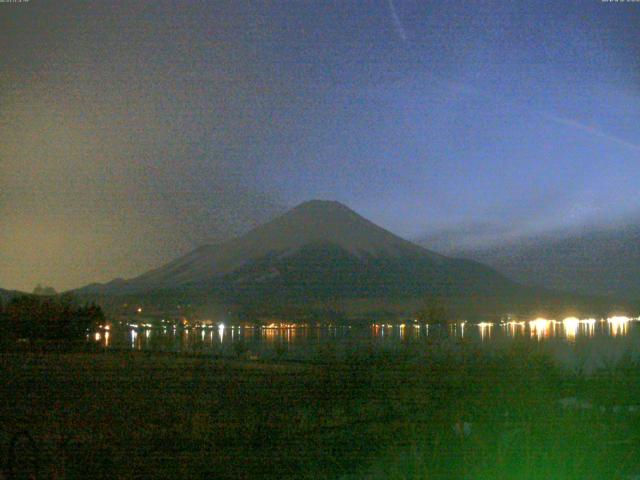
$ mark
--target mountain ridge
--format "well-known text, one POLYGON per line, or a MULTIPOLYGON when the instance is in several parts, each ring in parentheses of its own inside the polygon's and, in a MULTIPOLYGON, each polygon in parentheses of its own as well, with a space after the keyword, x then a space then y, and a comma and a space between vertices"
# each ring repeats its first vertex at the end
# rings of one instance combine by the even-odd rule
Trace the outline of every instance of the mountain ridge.
POLYGON ((285 213, 237 238, 218 244, 204 245, 160 267, 128 280, 116 280, 106 284, 93 284, 74 292, 89 299, 123 297, 137 301, 143 298, 171 306, 179 303, 248 306, 266 310, 275 305, 275 311, 292 306, 340 304, 363 302, 373 305, 388 305, 397 311, 414 311, 415 305, 433 298, 443 299, 459 311, 474 314, 480 312, 507 313, 520 310, 544 312, 552 305, 558 308, 572 307, 590 302, 577 295, 563 297, 544 288, 524 286, 508 278, 494 269, 474 260, 447 257, 410 242, 371 222, 339 202, 317 200, 303 203, 285 213))
MULTIPOLYGON (((637 299, 640 295, 640 224, 625 224, 617 227, 596 228, 585 231, 567 232, 562 235, 548 236, 541 236, 482 247, 452 248, 448 250, 451 254, 485 263, 513 280, 529 285, 534 285, 592 295, 607 295, 622 298, 637 299)), ((434 242, 420 242, 426 247, 433 246, 434 242)))
MULTIPOLYGON (((251 230, 242 236, 218 244, 204 245, 162 266, 129 280, 115 280, 106 284, 93 284, 79 290, 84 291, 98 290, 107 293, 120 291, 130 293, 140 291, 198 284, 211 284, 214 279, 219 279, 250 267, 254 263, 269 257, 271 264, 293 258, 299 253, 312 247, 334 248, 333 253, 339 255, 339 250, 362 263, 373 264, 375 259, 393 263, 393 259, 402 259, 422 262, 426 267, 427 263, 434 271, 439 269, 450 275, 447 270, 453 263, 460 262, 431 251, 402 238, 371 222, 339 202, 323 200, 312 200, 301 204, 270 221, 251 230)), ((472 262, 466 261, 465 265, 472 266, 472 262)), ((496 273, 496 280, 503 281, 496 273)))

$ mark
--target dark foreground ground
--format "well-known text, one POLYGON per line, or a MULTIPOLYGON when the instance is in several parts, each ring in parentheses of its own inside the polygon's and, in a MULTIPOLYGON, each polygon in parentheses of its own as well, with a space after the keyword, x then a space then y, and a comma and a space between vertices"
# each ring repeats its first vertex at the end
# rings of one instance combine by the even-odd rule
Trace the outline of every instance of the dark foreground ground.
POLYGON ((640 405, 640 368, 631 362, 587 377, 561 371, 524 345, 492 357, 462 345, 457 352, 425 355, 364 354, 320 364, 266 363, 143 353, 0 354, 0 437, 4 477, 25 478, 354 478, 595 479, 640 478, 640 405))

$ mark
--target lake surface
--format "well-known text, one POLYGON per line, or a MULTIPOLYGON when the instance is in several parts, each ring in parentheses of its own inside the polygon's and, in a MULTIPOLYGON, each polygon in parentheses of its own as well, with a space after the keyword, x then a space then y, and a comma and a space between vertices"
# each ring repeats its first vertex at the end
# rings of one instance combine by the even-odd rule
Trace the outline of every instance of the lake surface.
POLYGON ((409 351, 417 355, 428 354, 436 348, 449 347, 454 349, 466 344, 480 349, 495 350, 508 348, 516 343, 531 343, 570 368, 580 367, 590 369, 611 364, 620 360, 626 355, 636 359, 640 353, 640 321, 626 317, 612 317, 605 319, 580 319, 571 317, 559 321, 544 319, 473 324, 465 322, 447 325, 407 324, 376 324, 353 326, 278 326, 251 327, 220 324, 188 328, 154 327, 148 324, 108 324, 91 334, 91 339, 108 349, 155 351, 209 354, 220 356, 240 356, 256 359, 321 360, 328 357, 349 355, 356 352, 409 351))

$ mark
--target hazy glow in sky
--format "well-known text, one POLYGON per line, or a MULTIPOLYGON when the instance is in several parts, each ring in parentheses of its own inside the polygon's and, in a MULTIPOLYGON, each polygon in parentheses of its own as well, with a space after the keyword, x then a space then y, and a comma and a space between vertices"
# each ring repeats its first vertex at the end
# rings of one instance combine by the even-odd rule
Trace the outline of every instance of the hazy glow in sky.
POLYGON ((640 4, 591 1, 472 2, 399 0, 356 2, 233 2, 36 2, 0 5, 0 31, 4 32, 0 69, 0 287, 30 289, 39 282, 63 289, 140 273, 204 242, 229 237, 300 201, 316 197, 340 200, 396 233, 411 237, 441 229, 488 225, 508 236, 635 216, 639 202, 640 129, 640 4))

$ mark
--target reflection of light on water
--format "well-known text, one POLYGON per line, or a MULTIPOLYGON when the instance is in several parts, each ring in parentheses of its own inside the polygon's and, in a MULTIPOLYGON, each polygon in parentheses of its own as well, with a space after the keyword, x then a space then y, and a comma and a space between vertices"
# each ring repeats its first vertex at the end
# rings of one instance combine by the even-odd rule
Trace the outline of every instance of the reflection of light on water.
MULTIPOLYGON (((450 332, 454 338, 468 340, 486 345, 504 345, 516 339, 548 340, 552 342, 549 348, 566 348, 559 343, 568 341, 572 347, 585 345, 594 338, 598 341, 603 337, 623 338, 628 335, 636 333, 632 324, 636 319, 623 316, 612 316, 598 319, 569 316, 555 320, 544 318, 494 321, 491 317, 480 323, 470 322, 469 330, 463 320, 435 326, 408 320, 403 324, 372 323, 353 327, 353 333, 346 343, 374 340, 373 346, 392 344, 401 340, 418 345, 417 339, 426 340, 425 346, 431 344, 431 336, 435 333, 438 339, 450 332)), ((138 328, 124 321, 119 326, 116 322, 110 327, 111 333, 103 324, 88 332, 87 340, 105 347, 113 345, 118 347, 127 346, 133 350, 162 349, 217 349, 226 343, 233 344, 243 339, 251 339, 262 346, 273 345, 294 345, 302 351, 321 339, 344 341, 347 327, 311 324, 304 328, 281 323, 277 328, 264 328, 239 325, 219 324, 173 329, 173 325, 147 329, 142 323, 138 328)))
POLYGON ((579 336, 584 335, 591 339, 595 334, 596 319, 580 319, 576 317, 567 317, 561 321, 551 320, 540 318, 529 322, 531 337, 536 337, 538 340, 555 336, 560 336, 564 333, 565 338, 572 342, 579 336))
POLYGON ((285 331, 285 335, 286 341, 287 343, 291 343, 292 336, 292 332, 294 332, 297 330, 293 330, 288 328, 285 331))
POLYGON ((526 324, 524 321, 520 322, 512 321, 510 321, 506 323, 507 330, 507 334, 512 337, 518 335, 516 334, 521 334, 524 332, 524 328, 526 324))
POLYGON ((580 322, 578 318, 574 317, 567 317, 562 321, 567 339, 571 340, 575 340, 578 330, 580 322))
POLYGON ((94 337, 96 341, 100 341, 101 339, 101 334, 98 332, 96 332, 94 336, 94 337))
POLYGON ((592 338, 595 334, 595 330, 596 320, 592 318, 590 319, 585 319, 580 321, 580 324, 585 326, 586 332, 587 337, 592 338))
MULTIPOLYGON (((419 335, 420 329, 421 326, 416 324, 412 330, 405 324, 399 324, 395 325, 391 324, 371 324, 371 332, 373 337, 382 338, 390 334, 391 338, 405 339, 412 335, 419 335)), ((327 330, 333 338, 338 336, 338 328, 334 328, 327 330)))
POLYGON ((625 316, 616 316, 607 318, 608 328, 609 326, 609 332, 612 336, 625 335, 627 334, 628 326, 630 318, 625 316))
POLYGON ((493 323, 486 322, 482 322, 478 324, 481 340, 485 340, 485 338, 490 338, 491 332, 491 328, 493 327, 493 323))
POLYGON ((550 321, 546 319, 542 318, 538 318, 529 322, 529 324, 531 331, 531 336, 535 336, 539 340, 548 336, 550 334, 548 329, 550 321))
MULTIPOLYGON (((447 325, 449 332, 453 337, 457 337, 464 338, 465 332, 464 330, 466 321, 463 321, 459 323, 451 323, 447 325)), ((426 325, 427 329, 427 336, 428 334, 428 324, 426 325)))
POLYGON ((276 335, 276 330, 271 328, 263 330, 264 334, 264 337, 268 343, 272 343, 275 341, 276 335))

